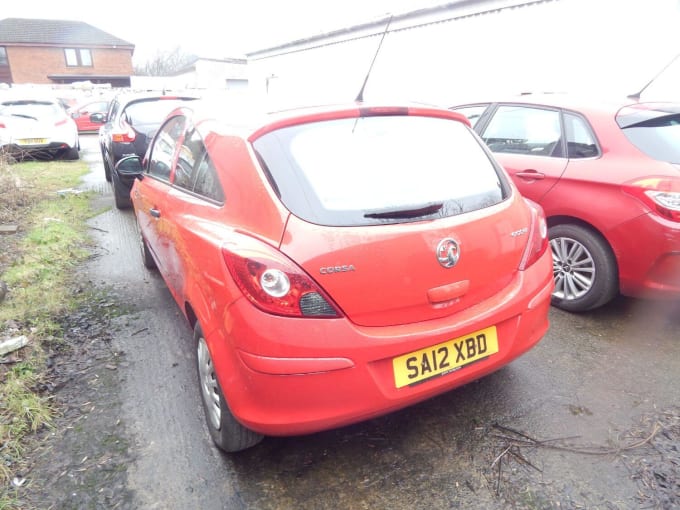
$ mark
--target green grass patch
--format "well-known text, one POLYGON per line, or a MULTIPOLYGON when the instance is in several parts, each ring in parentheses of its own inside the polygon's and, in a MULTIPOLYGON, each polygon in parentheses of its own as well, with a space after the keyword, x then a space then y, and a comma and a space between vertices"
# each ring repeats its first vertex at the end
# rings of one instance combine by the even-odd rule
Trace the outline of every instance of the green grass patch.
MULTIPOLYGON (((4 265, 0 267, 0 279, 7 284, 8 294, 0 306, 0 339, 7 337, 7 325, 20 328, 11 335, 24 334, 30 337, 29 345, 16 353, 21 362, 14 364, 0 365, 0 443, 2 450, 0 461, 0 480, 6 483, 13 476, 12 469, 20 461, 29 435, 52 424, 55 411, 51 404, 49 395, 42 395, 38 390, 44 377, 45 349, 56 338, 62 337, 59 318, 77 307, 84 294, 73 296, 71 292, 74 269, 89 256, 88 246, 90 242, 86 222, 93 215, 89 193, 58 193, 58 191, 75 188, 88 171, 87 163, 80 161, 51 161, 47 162, 30 162, 13 165, 0 164, 0 222, 11 222, 19 226, 19 233, 3 239, 4 265)), ((13 497, 5 492, 0 494, 0 508, 11 508, 13 497)))

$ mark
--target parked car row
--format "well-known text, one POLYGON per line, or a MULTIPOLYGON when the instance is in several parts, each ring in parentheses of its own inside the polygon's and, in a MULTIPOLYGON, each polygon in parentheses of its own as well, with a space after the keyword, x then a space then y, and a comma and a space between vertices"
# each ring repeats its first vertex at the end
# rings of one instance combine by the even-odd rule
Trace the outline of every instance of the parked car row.
POLYGON ((626 98, 619 101, 586 99, 560 94, 548 94, 496 99, 454 106, 450 109, 465 114, 472 122, 475 129, 513 179, 521 194, 542 205, 547 217, 555 283, 552 301, 556 307, 577 312, 593 309, 608 302, 619 293, 632 297, 679 298, 680 291, 680 104, 636 102, 626 98))
POLYGON ((27 158, 36 159, 45 159, 60 158, 74 160, 79 159, 80 144, 77 126, 57 99, 25 93, 27 94, 14 94, 0 98, 0 153, 7 155, 11 158, 19 160, 27 158))

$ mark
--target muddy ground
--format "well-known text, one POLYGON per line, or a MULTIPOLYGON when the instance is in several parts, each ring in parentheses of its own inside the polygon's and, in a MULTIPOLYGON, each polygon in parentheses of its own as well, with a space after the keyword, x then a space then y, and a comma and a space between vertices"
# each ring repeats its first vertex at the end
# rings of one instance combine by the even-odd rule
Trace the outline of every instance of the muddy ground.
MULTIPOLYGON (((497 373, 445 395, 397 413, 349 427, 304 437, 268 438, 251 450, 228 456, 214 448, 204 424, 190 345, 191 332, 160 277, 141 265, 133 214, 110 209, 90 221, 97 247, 90 262, 80 272, 79 290, 95 291, 96 298, 82 310, 65 319, 71 348, 50 357, 51 389, 62 412, 57 429, 43 434, 25 473, 17 473, 27 480, 17 491, 26 508, 82 509, 263 509, 550 508, 579 509, 680 508, 680 304, 648 302, 622 298, 595 312, 577 315, 551 310, 551 330, 536 348, 497 373)), ((83 155, 93 167, 85 185, 96 191, 96 206, 113 204, 110 189, 105 182, 95 137, 83 137, 83 155)))

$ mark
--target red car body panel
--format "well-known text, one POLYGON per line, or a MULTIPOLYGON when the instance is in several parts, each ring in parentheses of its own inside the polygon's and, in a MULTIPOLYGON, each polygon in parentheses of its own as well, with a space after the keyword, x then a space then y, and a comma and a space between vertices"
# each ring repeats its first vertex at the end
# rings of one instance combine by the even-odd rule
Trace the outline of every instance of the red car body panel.
MULTIPOLYGON (((524 199, 514 189, 507 199, 496 205, 449 218, 376 226, 332 227, 313 224, 291 214, 278 198, 249 142, 283 125, 357 115, 357 107, 277 121, 276 128, 269 125, 241 133, 215 130, 211 122, 197 123, 228 198, 223 205, 210 202, 148 176, 136 180, 130 193, 139 225, 168 288, 190 323, 200 322, 217 375, 233 416, 247 428, 265 435, 294 435, 314 432, 364 420, 419 402, 496 371, 535 345, 549 328, 548 313, 553 285, 550 250, 544 249, 527 269, 519 270, 532 234, 533 217, 524 199), (252 238, 287 257, 311 276, 342 313, 336 318, 294 318, 267 313, 251 303, 233 280, 222 252, 223 246, 238 245, 252 238), (393 358, 479 331, 495 325, 499 352, 454 371, 416 385, 396 388, 392 364, 393 358), (437 243, 444 237, 456 237, 464 254, 455 268, 443 269, 436 259, 437 243)), ((436 112, 446 118, 467 124, 459 115, 436 112)))
POLYGON ((229 398, 230 409, 246 427, 267 435, 296 435, 337 427, 375 417, 419 402, 472 381, 497 370, 530 349, 543 337, 549 326, 547 314, 552 290, 551 275, 546 279, 546 269, 551 267, 550 255, 546 252, 539 262, 526 271, 518 273, 506 290, 492 299, 453 316, 399 327, 359 327, 344 318, 317 324, 299 318, 299 325, 283 324, 281 318, 260 313, 244 299, 236 300, 225 316, 223 330, 216 330, 209 339, 218 370, 227 377, 224 384, 241 388, 229 398), (456 371, 412 387, 395 389, 391 361, 394 357, 478 330, 481 325, 497 325, 500 349, 497 354, 456 371), (242 344, 239 340, 251 335, 253 323, 259 323, 262 334, 242 344), (337 361, 338 353, 353 366, 345 368, 337 361), (282 370, 261 367, 265 362, 274 367, 291 366, 282 370), (291 358, 297 363, 306 362, 304 369, 290 363, 291 358), (269 358, 259 364, 255 361, 263 357, 269 358))
POLYGON ((583 116, 591 126, 601 149, 601 154, 595 158, 574 159, 494 153, 494 157, 503 165, 522 194, 541 205, 551 225, 575 220, 590 225, 606 239, 615 255, 619 273, 619 289, 622 294, 635 297, 662 298, 676 299, 680 297, 680 224, 662 217, 640 200, 624 191, 625 184, 647 176, 658 176, 680 181, 680 171, 678 166, 651 158, 630 142, 616 121, 616 113, 644 108, 626 100, 617 102, 588 100, 555 94, 528 96, 525 101, 514 98, 489 102, 488 104, 518 105, 531 107, 560 108, 583 116))

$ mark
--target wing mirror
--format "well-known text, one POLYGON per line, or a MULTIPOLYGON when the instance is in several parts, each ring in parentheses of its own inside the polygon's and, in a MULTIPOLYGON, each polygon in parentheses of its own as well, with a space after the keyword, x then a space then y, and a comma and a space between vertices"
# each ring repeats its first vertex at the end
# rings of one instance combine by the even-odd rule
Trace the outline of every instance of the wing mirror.
POLYGON ((106 115, 103 113, 94 113, 90 115, 90 121, 94 123, 103 124, 106 122, 106 115))
POLYGON ((116 164, 115 169, 118 174, 124 176, 137 178, 141 179, 143 175, 143 167, 142 162, 139 156, 135 155, 131 155, 123 158, 116 164))

